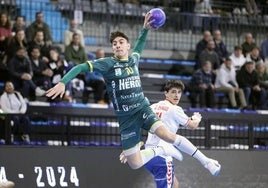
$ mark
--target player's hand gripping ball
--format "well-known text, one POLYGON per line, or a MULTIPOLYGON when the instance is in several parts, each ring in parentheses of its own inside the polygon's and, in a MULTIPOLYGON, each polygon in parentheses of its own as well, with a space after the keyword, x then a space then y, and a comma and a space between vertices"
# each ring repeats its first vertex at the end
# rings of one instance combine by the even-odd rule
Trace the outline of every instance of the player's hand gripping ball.
POLYGON ((154 8, 149 11, 151 15, 150 19, 149 20, 149 21, 154 20, 150 25, 152 28, 156 29, 164 25, 165 21, 166 21, 166 17, 165 13, 162 9, 158 8, 154 8))

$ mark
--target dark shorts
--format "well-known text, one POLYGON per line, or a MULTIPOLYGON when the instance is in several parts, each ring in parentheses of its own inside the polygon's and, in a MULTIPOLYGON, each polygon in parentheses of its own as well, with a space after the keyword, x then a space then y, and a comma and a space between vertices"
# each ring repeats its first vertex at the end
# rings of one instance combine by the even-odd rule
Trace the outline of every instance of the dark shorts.
POLYGON ((119 117, 118 120, 120 125, 120 129, 122 146, 123 150, 126 150, 131 148, 138 144, 142 139, 141 130, 141 128, 146 130, 149 131, 152 125, 159 120, 150 107, 146 105, 146 106, 142 108, 142 109, 130 116, 123 117, 119 117))
POLYGON ((143 166, 149 171, 149 172, 153 174, 154 178, 157 188, 171 188, 173 184, 174 178, 174 165, 172 161, 168 161, 164 158, 159 156, 157 156, 153 158, 143 166))

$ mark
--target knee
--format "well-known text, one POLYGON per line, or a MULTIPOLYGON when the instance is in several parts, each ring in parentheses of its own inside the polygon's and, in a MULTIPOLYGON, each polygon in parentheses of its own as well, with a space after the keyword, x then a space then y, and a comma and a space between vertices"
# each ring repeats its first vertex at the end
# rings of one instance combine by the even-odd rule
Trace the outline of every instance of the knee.
POLYGON ((128 161, 128 164, 130 168, 134 170, 139 169, 142 165, 140 162, 136 161, 132 162, 134 161, 128 161))

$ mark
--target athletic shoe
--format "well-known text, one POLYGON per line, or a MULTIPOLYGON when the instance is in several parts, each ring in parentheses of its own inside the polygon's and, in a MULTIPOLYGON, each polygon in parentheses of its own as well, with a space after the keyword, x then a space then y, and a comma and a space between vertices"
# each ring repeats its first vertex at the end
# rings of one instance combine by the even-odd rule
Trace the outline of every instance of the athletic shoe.
POLYGON ((12 188, 16 185, 11 181, 2 181, 4 182, 0 182, 0 188, 12 188))
POLYGON ((208 169, 213 176, 217 176, 219 173, 221 169, 221 166, 218 162, 218 161, 211 159, 210 159, 205 163, 204 167, 208 169))
POLYGON ((161 146, 162 147, 164 151, 164 155, 173 157, 178 160, 181 161, 183 160, 183 156, 180 151, 171 144, 166 142, 162 140, 160 141, 158 146, 161 146))
POLYGON ((42 89, 39 87, 38 86, 35 90, 35 95, 41 97, 39 96, 44 96, 46 92, 46 91, 42 89))

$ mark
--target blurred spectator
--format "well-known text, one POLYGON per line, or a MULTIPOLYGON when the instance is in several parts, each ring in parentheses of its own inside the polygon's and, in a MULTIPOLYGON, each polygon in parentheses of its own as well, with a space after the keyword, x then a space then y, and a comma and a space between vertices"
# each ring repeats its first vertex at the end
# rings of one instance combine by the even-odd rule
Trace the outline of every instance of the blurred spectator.
POLYGON ((21 134, 21 139, 26 142, 30 142, 30 135, 29 137, 30 129, 30 121, 29 117, 24 113, 26 113, 27 109, 27 105, 20 92, 14 90, 14 86, 12 82, 8 81, 5 84, 5 90, 3 94, 1 95, 0 102, 1 107, 4 112, 4 113, 13 114, 15 114, 11 116, 12 123, 13 121, 13 126, 11 138, 11 142, 15 141, 14 140, 14 136, 17 134, 21 134), (23 114, 25 115, 15 115, 17 114, 23 114))
POLYGON ((268 38, 267 38, 263 40, 260 47, 261 56, 264 61, 268 61, 268 38))
POLYGON ((212 66, 211 62, 207 61, 205 62, 204 62, 201 68, 195 71, 190 82, 189 87, 190 95, 189 97, 191 101, 191 106, 193 107, 197 107, 197 98, 199 94, 199 104, 201 108, 206 106, 211 108, 215 106, 214 87, 215 89, 213 82, 215 76, 212 71, 212 66))
POLYGON ((236 80, 236 72, 232 64, 232 60, 228 58, 224 61, 224 62, 220 67, 217 73, 215 83, 215 91, 220 92, 227 94, 230 102, 231 108, 235 108, 234 109, 238 108, 238 105, 236 101, 236 95, 238 96, 240 104, 240 107, 243 109, 247 107, 243 90, 241 88, 240 89, 236 80))
POLYGON ((253 14, 256 15, 260 13, 261 12, 258 8, 256 3, 255 0, 245 0, 246 6, 246 8, 249 14, 253 14))
POLYGON ((0 16, 0 62, 3 62, 1 63, 6 64, 7 62, 7 55, 6 57, 8 42, 9 40, 12 36, 11 27, 11 23, 8 17, 7 13, 1 13, 0 16))
POLYGON ((213 32, 213 38, 215 45, 214 51, 217 53, 220 61, 220 64, 222 64, 229 55, 229 51, 228 53, 227 48, 226 46, 222 40, 222 38, 221 31, 218 29, 213 32))
POLYGON ((22 94, 24 98, 30 99, 30 94, 31 90, 35 90, 35 96, 43 96, 45 93, 45 91, 35 85, 32 79, 32 75, 33 75, 31 64, 28 58, 25 56, 26 52, 24 48, 23 47, 19 47, 16 52, 16 54, 10 61, 8 65, 10 72, 11 80, 14 85, 16 89, 16 90, 21 91, 22 94))
POLYGON ((206 49, 202 51, 199 57, 199 61, 197 61, 201 64, 199 66, 201 67, 203 64, 204 63, 207 61, 211 62, 212 66, 212 72, 213 70, 214 74, 216 74, 218 67, 219 69, 220 63, 220 62, 218 54, 214 51, 215 45, 214 41, 213 40, 209 40, 207 44, 207 45, 206 49))
POLYGON ((262 87, 265 88, 267 94, 268 90, 268 74, 266 69, 267 69, 264 63, 260 62, 261 63, 257 63, 256 66, 256 71, 258 76, 258 80, 261 88, 262 87))
POLYGON ((183 32, 189 32, 193 27, 193 19, 195 6, 196 0, 181 0, 180 3, 180 11, 182 18, 182 28, 183 32))
POLYGON ((260 55, 260 51, 258 47, 256 46, 254 46, 251 52, 247 54, 246 59, 246 61, 251 61, 255 63, 255 65, 260 62, 264 62, 263 61, 260 55))
POLYGON ((31 54, 32 48, 38 46, 40 50, 40 57, 43 61, 47 63, 49 60, 49 47, 50 49, 51 45, 47 44, 44 39, 44 32, 42 30, 38 30, 34 35, 34 37, 32 41, 28 44, 28 56, 32 55, 31 54))
POLYGON ((244 64, 246 61, 246 59, 242 53, 242 47, 240 46, 236 46, 234 47, 234 51, 231 55, 230 58, 232 61, 232 63, 236 71, 240 70, 240 69, 244 64))
POLYGON ((43 13, 41 12, 37 12, 35 15, 35 21, 33 22, 27 27, 26 32, 26 37, 28 42, 30 42, 32 41, 34 37, 36 32, 41 30, 42 32, 43 30, 44 37, 44 41, 46 45, 51 45, 53 41, 52 34, 51 36, 50 26, 43 21, 43 13))
MULTIPOLYGON (((87 72, 85 76, 85 85, 88 86, 92 87, 94 90, 94 102, 100 104, 107 104, 109 103, 109 99, 107 94, 106 91, 105 82, 103 77, 100 73, 94 72, 87 72)), ((103 49, 97 49, 96 54, 96 59, 103 58, 105 57, 105 53, 103 49)), ((83 97, 85 99, 87 99, 88 94, 87 90, 84 90, 83 97)), ((85 102, 87 102, 87 100, 82 101, 85 102)))
POLYGON ((19 30, 24 30, 25 34, 26 32, 26 24, 24 20, 24 17, 22 16, 17 16, 15 20, 15 24, 14 22, 12 29, 12 32, 15 33, 19 30))
POLYGON ((68 45, 65 49, 65 57, 69 64, 70 63, 76 65, 87 61, 88 60, 87 57, 85 50, 85 49, 81 44, 81 39, 79 34, 75 33, 73 35, 71 44, 68 45))
POLYGON ((255 71, 255 67, 254 62, 247 61, 242 67, 240 71, 237 74, 237 81, 239 85, 239 87, 243 89, 244 91, 245 96, 247 104, 252 104, 252 108, 255 109, 266 109, 266 92, 264 88, 260 87, 260 84, 258 78, 257 72, 255 71))
POLYGON ((15 56, 16 52, 16 50, 20 47, 22 47, 26 49, 28 48, 28 46, 25 36, 25 31, 22 29, 18 29, 15 34, 10 40, 8 44, 7 51, 7 62, 9 62, 11 58, 15 56))
POLYGON ((242 52, 245 57, 247 56, 247 54, 251 52, 253 48, 253 47, 257 46, 255 42, 254 41, 253 37, 251 33, 247 33, 245 36, 245 40, 243 44, 242 45, 242 52))
POLYGON ((76 24, 75 20, 71 19, 73 20, 70 20, 69 25, 70 23, 70 28, 67 30, 65 30, 64 35, 64 43, 65 47, 66 47, 71 44, 73 36, 74 32, 75 33, 79 34, 81 42, 81 45, 84 47, 85 46, 84 41, 84 36, 83 31, 77 28, 77 22, 76 24))
MULTIPOLYGON (((57 48, 51 48, 49 52, 49 62, 48 64, 49 68, 53 71, 52 82, 52 86, 56 85, 62 78, 64 75, 71 67, 63 57, 61 57, 59 52, 57 48)), ((72 102, 71 81, 66 86, 66 91, 63 99, 69 101, 67 102, 72 102)))
POLYGON ((48 67, 47 63, 46 63, 40 59, 40 50, 38 46, 32 48, 31 53, 30 59, 33 72, 33 78, 32 76, 33 81, 36 85, 41 87, 42 89, 47 90, 52 87, 51 80, 52 75, 53 77, 53 71, 49 68, 48 67))
POLYGON ((215 14, 214 13, 211 7, 211 5, 210 0, 196 0, 195 9, 194 7, 194 12, 198 14, 195 17, 195 24, 198 22, 203 22, 203 30, 210 30, 214 31, 214 30, 218 29, 218 25, 220 17, 219 15, 215 14), (212 25, 212 29, 210 29, 210 25, 212 25))
POLYGON ((206 49, 208 41, 210 41, 212 39, 211 32, 209 31, 204 31, 203 34, 203 38, 196 44, 195 55, 196 67, 194 68, 198 69, 196 68, 200 68, 199 65, 199 56, 202 51, 206 49))

